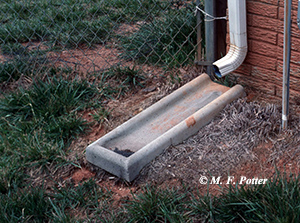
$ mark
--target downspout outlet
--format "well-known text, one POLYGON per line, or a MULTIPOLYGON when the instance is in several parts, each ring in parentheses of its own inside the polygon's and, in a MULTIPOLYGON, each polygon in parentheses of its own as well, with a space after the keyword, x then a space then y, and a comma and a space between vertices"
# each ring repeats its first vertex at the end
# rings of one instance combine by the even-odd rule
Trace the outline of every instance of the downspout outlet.
POLYGON ((229 27, 230 35, 230 47, 228 53, 224 57, 213 63, 214 72, 217 77, 220 78, 224 76, 237 69, 243 62, 247 54, 248 49, 247 40, 247 34, 246 11, 246 0, 228 0, 229 27))

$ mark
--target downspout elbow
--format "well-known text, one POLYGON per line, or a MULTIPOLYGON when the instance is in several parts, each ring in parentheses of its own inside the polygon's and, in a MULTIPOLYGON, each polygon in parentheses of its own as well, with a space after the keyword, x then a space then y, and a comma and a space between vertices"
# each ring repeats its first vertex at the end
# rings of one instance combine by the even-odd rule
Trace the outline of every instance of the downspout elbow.
POLYGON ((237 69, 243 62, 247 54, 248 49, 247 42, 247 31, 246 26, 247 28, 246 19, 246 0, 228 0, 229 27, 230 31, 230 47, 228 52, 226 56, 213 63, 213 66, 215 74, 218 78, 222 77, 237 69))
POLYGON ((243 62, 247 54, 248 49, 247 46, 243 47, 238 47, 232 44, 231 43, 230 48, 226 56, 217 61, 213 63, 213 67, 215 75, 219 78, 223 77, 224 76, 237 69, 243 62))

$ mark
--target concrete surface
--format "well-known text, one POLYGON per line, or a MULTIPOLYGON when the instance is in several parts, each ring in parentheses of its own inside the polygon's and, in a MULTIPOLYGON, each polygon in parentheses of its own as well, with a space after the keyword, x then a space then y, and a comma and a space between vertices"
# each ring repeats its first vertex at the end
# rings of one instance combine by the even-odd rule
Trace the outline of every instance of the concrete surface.
POLYGON ((142 112, 88 146, 86 150, 86 156, 87 160, 95 165, 100 167, 111 173, 128 181, 132 181, 143 167, 161 153, 169 146, 178 144, 197 132, 203 126, 209 122, 229 103, 236 99, 243 94, 243 86, 237 85, 230 89, 230 88, 212 82, 207 74, 203 74, 198 77, 159 101, 142 112))

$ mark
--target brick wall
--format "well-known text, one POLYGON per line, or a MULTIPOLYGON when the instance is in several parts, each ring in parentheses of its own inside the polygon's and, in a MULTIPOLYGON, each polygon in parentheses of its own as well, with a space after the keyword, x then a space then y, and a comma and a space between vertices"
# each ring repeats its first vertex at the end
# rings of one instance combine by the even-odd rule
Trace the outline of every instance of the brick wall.
MULTIPOLYGON (((282 88, 283 51, 284 13, 284 0, 247 0, 247 20, 248 42, 248 54, 243 64, 234 73, 237 78, 238 82, 250 89, 261 92, 266 96, 274 99, 278 101, 281 100, 282 88)), ((290 88, 291 101, 295 101, 299 98, 300 92, 300 31, 297 25, 297 8, 298 0, 293 0, 292 19, 292 42, 290 88)))

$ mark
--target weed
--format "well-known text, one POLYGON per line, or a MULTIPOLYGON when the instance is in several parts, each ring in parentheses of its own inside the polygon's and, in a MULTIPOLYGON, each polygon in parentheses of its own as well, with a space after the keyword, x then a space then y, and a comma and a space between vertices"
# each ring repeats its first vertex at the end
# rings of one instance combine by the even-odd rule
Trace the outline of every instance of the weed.
POLYGON ((116 76, 114 77, 122 81, 121 85, 139 86, 143 87, 142 81, 146 78, 144 76, 140 75, 141 71, 139 70, 135 70, 135 67, 132 68, 128 67, 122 67, 118 66, 110 69, 111 74, 108 75, 112 76, 116 76))
POLYGON ((101 107, 101 108, 97 110, 93 115, 92 113, 92 116, 96 122, 100 123, 98 124, 102 124, 106 121, 108 121, 108 118, 110 114, 110 111, 106 110, 106 109, 101 107))
POLYGON ((219 79, 214 80, 214 82, 215 82, 222 85, 229 87, 232 87, 237 84, 236 77, 228 75, 224 77, 219 79))
POLYGON ((144 75, 141 70, 136 70, 135 68, 116 66, 117 67, 112 67, 106 71, 100 74, 95 74, 96 77, 99 81, 99 88, 101 89, 101 93, 100 94, 106 98, 111 98, 118 97, 123 94, 127 91, 133 89, 133 88, 144 87, 145 76, 144 75))

